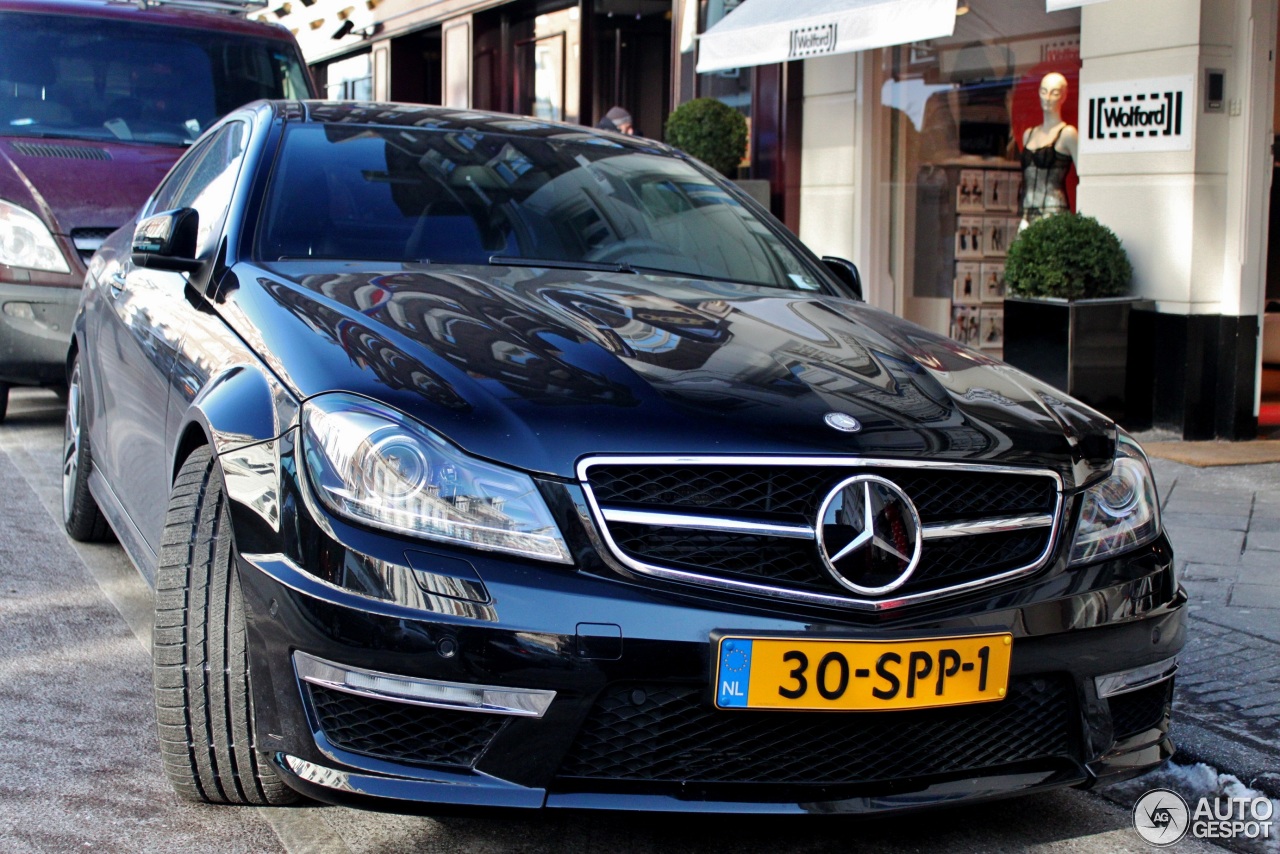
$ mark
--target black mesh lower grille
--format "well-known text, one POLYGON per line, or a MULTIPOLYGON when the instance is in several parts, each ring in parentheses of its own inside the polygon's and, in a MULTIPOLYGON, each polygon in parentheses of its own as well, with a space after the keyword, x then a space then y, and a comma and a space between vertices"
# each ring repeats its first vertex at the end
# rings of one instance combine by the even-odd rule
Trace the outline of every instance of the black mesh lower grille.
POLYGON ((1075 706, 1069 684, 1057 678, 1015 680, 1004 701, 941 709, 896 712, 824 713, 721 711, 712 708, 706 687, 623 683, 609 687, 597 702, 560 770, 561 779, 702 783, 849 784, 968 771, 1070 754, 1070 728, 1075 706))
POLYGON ((1141 733, 1159 724, 1164 717, 1172 698, 1173 680, 1168 680, 1139 690, 1109 698, 1108 703, 1111 711, 1114 737, 1120 739, 1141 733))
POLYGON ((342 749, 395 762, 471 767, 508 719, 504 716, 482 713, 452 711, 372 699, 309 684, 310 695, 321 729, 332 744, 342 749))

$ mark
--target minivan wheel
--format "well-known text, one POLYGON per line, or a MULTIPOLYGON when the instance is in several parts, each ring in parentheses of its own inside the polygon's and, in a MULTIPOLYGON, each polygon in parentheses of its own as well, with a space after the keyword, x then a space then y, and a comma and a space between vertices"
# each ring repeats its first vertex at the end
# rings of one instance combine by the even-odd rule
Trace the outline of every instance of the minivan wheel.
POLYGON ((80 542, 94 542, 109 539, 110 529, 89 489, 88 482, 91 465, 91 456, 87 431, 84 419, 84 404, 82 392, 80 363, 78 357, 73 363, 66 404, 66 415, 64 423, 64 450, 62 464, 63 523, 68 535, 80 542))
POLYGON ((156 600, 153 639, 153 678, 159 737, 166 775, 179 795, 189 800, 225 804, 281 805, 296 801, 299 795, 285 786, 265 755, 257 751, 253 722, 245 620, 230 513, 224 493, 222 473, 208 446, 195 450, 180 468, 169 501, 156 580, 156 600))

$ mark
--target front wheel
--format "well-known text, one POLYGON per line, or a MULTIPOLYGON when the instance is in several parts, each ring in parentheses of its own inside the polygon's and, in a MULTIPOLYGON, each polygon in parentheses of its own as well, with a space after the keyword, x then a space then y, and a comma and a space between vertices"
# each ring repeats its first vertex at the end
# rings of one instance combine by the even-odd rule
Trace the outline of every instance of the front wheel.
POLYGON ((153 639, 153 679, 159 736, 165 771, 177 794, 189 800, 223 804, 283 805, 298 800, 297 794, 285 786, 265 756, 256 750, 243 603, 236 565, 232 523, 219 466, 207 446, 194 451, 181 468, 172 491, 166 515, 162 549, 156 575, 156 600, 153 639))
POLYGON ((62 467, 63 520, 65 529, 74 540, 85 542, 95 542, 109 539, 110 531, 106 521, 90 492, 88 482, 92 460, 87 429, 84 419, 85 410, 82 390, 80 361, 77 357, 72 366, 66 402, 66 415, 64 425, 64 449, 62 467))

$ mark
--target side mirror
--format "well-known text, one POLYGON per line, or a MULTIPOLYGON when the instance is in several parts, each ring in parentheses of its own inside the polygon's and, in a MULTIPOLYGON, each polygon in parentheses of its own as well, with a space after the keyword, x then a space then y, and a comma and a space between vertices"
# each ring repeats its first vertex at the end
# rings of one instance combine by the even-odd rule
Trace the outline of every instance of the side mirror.
POLYGON ((196 260, 198 225, 198 212, 191 208, 184 208, 153 215, 141 221, 135 230, 132 242, 132 262, 139 267, 180 272, 194 272, 202 267, 202 262, 196 260))
POLYGON ((860 301, 864 299, 860 274, 855 264, 845 259, 832 256, 823 256, 821 260, 826 266, 849 291, 854 298, 860 301))

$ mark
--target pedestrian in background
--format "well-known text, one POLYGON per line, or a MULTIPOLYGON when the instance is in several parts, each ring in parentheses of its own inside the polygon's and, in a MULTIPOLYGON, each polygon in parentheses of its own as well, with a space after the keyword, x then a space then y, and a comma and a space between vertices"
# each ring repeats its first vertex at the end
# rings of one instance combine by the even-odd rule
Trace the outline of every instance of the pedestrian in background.
POLYGON ((614 106, 608 110, 596 126, 599 129, 609 130, 629 135, 635 134, 631 114, 625 109, 619 106, 614 106))

